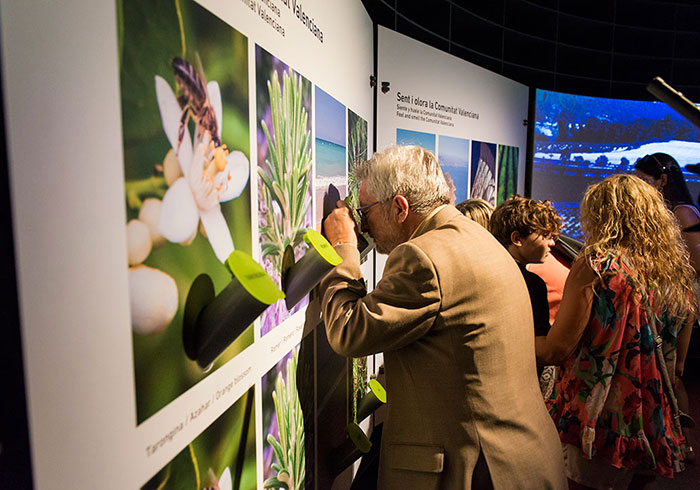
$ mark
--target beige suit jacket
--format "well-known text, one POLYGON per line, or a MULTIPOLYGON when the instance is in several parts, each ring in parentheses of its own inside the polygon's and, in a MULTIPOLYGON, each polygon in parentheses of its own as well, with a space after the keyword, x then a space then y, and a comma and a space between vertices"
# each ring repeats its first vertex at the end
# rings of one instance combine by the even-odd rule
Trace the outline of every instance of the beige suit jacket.
POLYGON ((348 244, 335 247, 344 260, 320 282, 322 312, 330 345, 340 354, 353 358, 384 351, 388 403, 380 456, 379 485, 380 490, 471 489, 472 473, 480 451, 484 456, 496 489, 567 489, 558 434, 542 400, 537 381, 531 306, 524 280, 510 254, 484 229, 449 205, 422 223, 414 237, 391 252, 381 280, 369 295, 362 285, 358 250, 348 244))

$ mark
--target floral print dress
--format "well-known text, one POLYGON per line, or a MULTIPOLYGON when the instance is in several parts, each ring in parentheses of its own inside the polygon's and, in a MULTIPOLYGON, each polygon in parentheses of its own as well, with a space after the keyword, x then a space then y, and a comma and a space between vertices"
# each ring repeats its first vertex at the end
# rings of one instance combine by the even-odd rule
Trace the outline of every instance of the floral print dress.
MULTIPOLYGON (((547 405, 558 429, 562 442, 581 448, 584 456, 618 468, 634 468, 652 470, 665 477, 672 477, 682 459, 680 444, 684 441, 673 425, 670 405, 664 392, 662 377, 656 361, 654 345, 645 307, 639 304, 639 296, 633 293, 627 269, 618 257, 610 257, 598 267, 603 279, 595 288, 591 316, 581 341, 574 354, 563 365, 547 405)), ((667 361, 674 365, 677 334, 682 322, 662 312, 656 312, 658 333, 663 338, 667 361)))

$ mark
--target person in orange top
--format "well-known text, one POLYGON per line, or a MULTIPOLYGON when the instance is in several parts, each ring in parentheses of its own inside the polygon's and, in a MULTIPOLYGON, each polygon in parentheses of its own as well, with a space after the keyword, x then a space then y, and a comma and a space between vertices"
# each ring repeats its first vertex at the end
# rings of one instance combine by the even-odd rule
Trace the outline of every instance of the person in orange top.
POLYGON ((547 296, 549 307, 549 323, 553 324, 560 305, 564 290, 564 286, 570 270, 570 264, 568 264, 557 255, 556 247, 544 259, 542 263, 534 263, 528 264, 527 269, 538 276, 545 282, 547 289, 547 296))

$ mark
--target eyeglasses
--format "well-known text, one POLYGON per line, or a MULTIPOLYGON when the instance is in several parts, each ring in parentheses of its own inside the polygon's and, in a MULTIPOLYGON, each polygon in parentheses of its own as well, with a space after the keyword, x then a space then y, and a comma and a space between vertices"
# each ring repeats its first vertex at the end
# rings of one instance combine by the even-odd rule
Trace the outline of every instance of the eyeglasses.
POLYGON ((382 201, 376 201, 372 203, 364 206, 357 207, 356 210, 361 220, 366 220, 368 216, 368 210, 372 207, 378 204, 382 203, 382 201))

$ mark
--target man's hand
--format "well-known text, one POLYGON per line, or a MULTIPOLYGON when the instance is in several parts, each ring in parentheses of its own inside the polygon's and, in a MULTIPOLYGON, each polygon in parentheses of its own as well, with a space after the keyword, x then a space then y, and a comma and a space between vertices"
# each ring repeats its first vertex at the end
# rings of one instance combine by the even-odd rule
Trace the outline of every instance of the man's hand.
POLYGON ((356 224, 351 215, 351 211, 344 201, 340 200, 336 202, 337 208, 332 211, 326 218, 323 223, 323 234, 333 246, 340 244, 351 244, 357 247, 357 235, 356 224))

